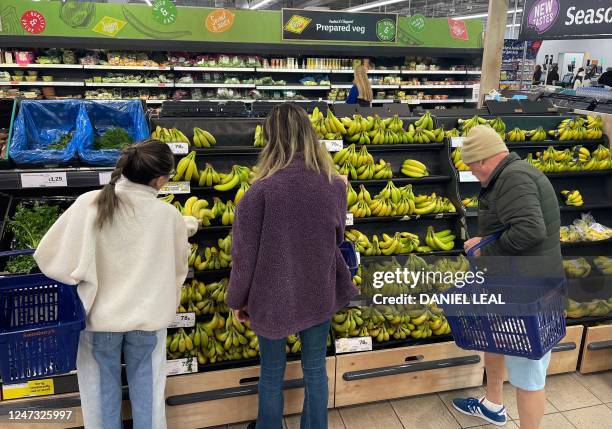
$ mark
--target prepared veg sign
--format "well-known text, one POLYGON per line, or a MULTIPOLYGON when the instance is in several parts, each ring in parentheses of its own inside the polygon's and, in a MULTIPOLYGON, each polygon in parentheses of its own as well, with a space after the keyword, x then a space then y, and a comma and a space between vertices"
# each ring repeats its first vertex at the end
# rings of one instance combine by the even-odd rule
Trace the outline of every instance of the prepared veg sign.
POLYGON ((612 38, 612 2, 608 0, 526 0, 521 25, 520 40, 580 38, 612 38))
POLYGON ((397 14, 369 13, 356 13, 291 9, 282 9, 282 28, 283 40, 324 41, 366 42, 377 43, 395 43, 397 35, 397 14))

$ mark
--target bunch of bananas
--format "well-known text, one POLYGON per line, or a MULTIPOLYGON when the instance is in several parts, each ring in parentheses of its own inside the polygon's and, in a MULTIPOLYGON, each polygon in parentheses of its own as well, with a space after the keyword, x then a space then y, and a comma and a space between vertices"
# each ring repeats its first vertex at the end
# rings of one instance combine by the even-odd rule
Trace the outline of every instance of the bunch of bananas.
POLYGON ((567 278, 581 278, 589 276, 591 272, 591 266, 586 259, 581 257, 576 259, 567 260, 563 260, 563 265, 567 278))
POLYGON ((196 271, 213 270, 217 270, 230 267, 232 266, 232 262, 231 255, 214 247, 206 247, 203 254, 198 254, 194 262, 194 268, 196 271))
POLYGON ((488 123, 487 119, 482 118, 476 115, 468 119, 458 119, 458 123, 460 131, 462 136, 467 136, 470 130, 477 125, 487 125, 488 123))
POLYGON ((598 139, 602 138, 603 134, 603 120, 600 116, 594 117, 588 114, 587 119, 587 134, 586 139, 598 139))
POLYGON ((174 194, 167 194, 157 198, 159 200, 167 203, 172 204, 173 201, 175 197, 174 194))
POLYGON ((461 151, 462 151, 460 147, 456 147, 451 154, 451 157, 453 161, 455 168, 459 171, 469 171, 470 169, 463 161, 461 157, 461 151))
POLYGON ((462 200, 462 204, 466 207, 478 207, 478 196, 476 195, 473 196, 469 198, 466 198, 462 200))
POLYGON ((377 235, 374 235, 371 242, 366 235, 355 229, 345 231, 345 238, 353 242, 357 251, 365 256, 391 255, 398 254, 407 254, 416 251, 419 245, 419 237, 415 234, 408 232, 398 232, 392 235, 382 233, 382 240, 379 239, 377 235))
POLYGON ((452 202, 446 197, 442 197, 438 196, 434 193, 427 195, 419 195, 415 197, 415 207, 414 214, 421 215, 437 213, 456 213, 456 208, 452 202))
POLYGON ((193 267, 197 256, 198 244, 192 243, 191 246, 190 255, 188 258, 188 265, 189 267, 193 267))
POLYGON ((505 135, 506 127, 506 125, 500 117, 497 117, 493 119, 488 121, 488 125, 494 129, 502 138, 503 139, 505 135))
POLYGON ((213 197, 213 205, 211 209, 213 213, 215 218, 221 217, 225 211, 226 209, 226 205, 221 199, 217 197, 213 197))
POLYGON ((176 208, 180 211, 183 216, 193 216, 202 221, 202 226, 209 226, 211 220, 215 218, 213 210, 208 208, 209 204, 206 200, 202 199, 198 199, 195 195, 186 200, 185 205, 181 206, 179 202, 174 203, 176 208))
POLYGON ((611 165, 607 168, 612 168, 612 158, 611 153, 609 148, 604 146, 600 144, 591 154, 591 157, 595 159, 597 161, 604 161, 606 160, 611 161, 611 165))
POLYGON ((436 129, 430 130, 425 128, 419 127, 414 128, 414 124, 410 124, 406 133, 406 138, 408 143, 432 143, 436 142, 438 143, 443 141, 445 136, 444 129, 441 127, 436 129))
POLYGON ((589 302, 580 303, 568 298, 566 305, 566 317, 569 318, 596 317, 606 316, 612 309, 612 298, 607 300, 601 299, 596 299, 589 302))
POLYGON ((564 198, 565 202, 566 205, 570 206, 574 206, 578 207, 583 205, 583 199, 579 191, 577 190, 563 190, 562 189, 561 194, 564 198))
POLYGON ((220 174, 220 182, 214 186, 214 190, 225 192, 233 189, 238 186, 243 182, 248 181, 251 175, 251 170, 249 167, 234 165, 231 170, 229 174, 220 174))
POLYGON ((593 261, 595 265, 603 275, 612 275, 612 258, 611 258, 604 256, 599 256, 595 258, 594 257, 593 261))
POLYGON ((212 134, 205 130, 195 127, 193 130, 193 142, 196 147, 200 147, 207 148, 213 147, 216 143, 216 139, 212 134))
POLYGON ((234 200, 234 204, 237 205, 240 200, 241 200, 248 189, 250 189, 250 185, 249 183, 245 181, 246 182, 242 182, 235 196, 234 200))
POLYGON ((411 159, 405 159, 402 165, 401 172, 405 175, 409 177, 418 178, 425 177, 429 175, 426 165, 419 161, 411 159))
POLYGON ((403 130, 403 122, 396 113, 393 117, 385 119, 384 122, 385 127, 389 130, 397 133, 403 130))
POLYGON ((529 136, 529 140, 534 142, 537 141, 542 141, 546 140, 547 136, 547 134, 543 127, 538 127, 538 128, 531 130, 530 130, 525 133, 528 138, 529 136))
POLYGON ((452 231, 447 229, 436 233, 431 225, 427 227, 427 234, 425 238, 425 242, 430 251, 448 251, 452 250, 456 246, 454 241, 456 237, 452 233, 452 231))
POLYGON ((513 142, 523 142, 527 140, 526 138, 528 131, 523 130, 517 127, 507 133, 507 135, 508 141, 513 142))
POLYGON ((568 226, 560 226, 560 242, 565 243, 574 243, 582 241, 582 236, 580 232, 574 225, 568 226))
POLYGON ((460 133, 458 129, 457 128, 453 128, 444 132, 444 136, 448 139, 452 138, 453 137, 459 137, 460 135, 460 133))
POLYGON ((194 338, 194 333, 193 331, 187 334, 183 328, 179 328, 173 335, 168 335, 166 342, 168 355, 172 358, 179 358, 185 356, 194 356, 190 353, 195 349, 193 338, 194 338))
POLYGON ((182 132, 176 128, 167 129, 162 127, 158 125, 155 130, 151 134, 151 139, 159 141, 165 143, 175 143, 179 142, 190 143, 189 139, 182 132))
POLYGON ((263 128, 261 125, 257 125, 255 129, 254 142, 254 147, 264 147, 267 143, 267 142, 264 137, 263 132, 263 128))
POLYGON ((347 133, 345 126, 333 113, 329 108, 325 117, 316 106, 310 116, 311 125, 312 124, 319 139, 328 139, 326 140, 342 139, 342 136, 347 133))
POLYGON ((235 207, 234 203, 230 200, 229 199, 225 205, 225 209, 221 215, 222 225, 232 225, 234 221, 235 213, 235 207))
POLYGON ((199 184, 199 172, 195 161, 196 153, 195 151, 191 151, 191 152, 180 160, 177 165, 175 175, 172 177, 172 181, 179 181, 184 180, 189 182, 193 180, 199 184))
POLYGON ((587 136, 588 132, 585 126, 585 122, 584 118, 578 117, 573 118, 567 118, 561 121, 557 128, 549 131, 549 135, 561 141, 574 140, 584 140, 588 138, 587 136))
MULTIPOLYGON (((455 260, 448 258, 437 258, 435 262, 428 267, 428 271, 443 273, 464 273, 470 270, 468 259, 463 255, 458 255, 455 260)), ((455 286, 453 281, 453 277, 446 278, 446 275, 441 277, 439 282, 435 282, 432 286, 438 292, 443 292, 455 286)))
POLYGON ((551 146, 543 152, 538 152, 534 154, 528 154, 525 161, 533 165, 546 173, 551 173, 571 171, 579 171, 602 170, 612 168, 612 157, 609 150, 603 146, 595 151, 591 154, 589 150, 582 146, 575 146, 571 149, 566 149, 562 151, 558 151, 551 146), (597 156, 593 155, 597 152, 597 156))
POLYGON ((420 117, 416 122, 415 120, 414 126, 423 130, 428 130, 430 131, 434 129, 434 122, 432 117, 431 116, 430 112, 426 112, 425 114, 420 117))
POLYGON ((211 164, 206 163, 204 169, 199 172, 199 186, 205 187, 210 187, 214 185, 219 183, 221 180, 219 173, 215 170, 211 164))
POLYGON ((231 250, 233 241, 232 231, 227 236, 222 239, 220 238, 218 239, 218 243, 219 249, 229 255, 231 254, 231 250))
POLYGON ((345 126, 346 132, 345 139, 349 142, 353 142, 361 144, 370 144, 370 138, 368 132, 373 128, 373 117, 371 121, 356 113, 351 120, 351 118, 342 118, 341 123, 345 126))

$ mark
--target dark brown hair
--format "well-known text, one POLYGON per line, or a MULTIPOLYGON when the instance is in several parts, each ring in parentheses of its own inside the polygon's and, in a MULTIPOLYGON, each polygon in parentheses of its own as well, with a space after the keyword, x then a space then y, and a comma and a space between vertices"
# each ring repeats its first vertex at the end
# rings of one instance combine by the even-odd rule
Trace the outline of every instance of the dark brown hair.
POLYGON ((100 192, 96 200, 98 208, 97 223, 100 230, 107 222, 112 223, 114 214, 119 205, 120 201, 115 192, 115 185, 122 175, 130 181, 139 184, 147 185, 154 179, 171 174, 174 167, 174 156, 167 145, 156 140, 146 140, 123 150, 109 181, 100 192))
POLYGON ((320 143, 315 131, 305 110, 297 105, 289 103, 283 103, 274 107, 268 115, 263 128, 263 135, 267 142, 260 155, 257 165, 258 169, 254 181, 264 179, 289 165, 297 153, 302 153, 305 161, 306 167, 323 175, 331 182, 332 178, 336 173, 332 159, 324 145, 320 143))

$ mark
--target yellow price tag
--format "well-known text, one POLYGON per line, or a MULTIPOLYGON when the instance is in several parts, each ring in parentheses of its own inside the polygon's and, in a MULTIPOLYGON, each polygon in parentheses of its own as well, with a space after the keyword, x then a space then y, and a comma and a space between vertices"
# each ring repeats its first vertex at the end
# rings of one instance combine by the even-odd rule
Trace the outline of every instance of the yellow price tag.
POLYGON ((2 385, 3 398, 4 400, 40 396, 54 395, 54 383, 53 379, 42 379, 38 380, 32 380, 25 383, 2 385))

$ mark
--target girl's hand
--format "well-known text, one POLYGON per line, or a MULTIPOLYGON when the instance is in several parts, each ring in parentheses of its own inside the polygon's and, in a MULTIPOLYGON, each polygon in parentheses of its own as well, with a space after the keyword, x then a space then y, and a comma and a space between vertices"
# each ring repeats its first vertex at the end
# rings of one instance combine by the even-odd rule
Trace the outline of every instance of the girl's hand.
POLYGON ((241 308, 243 309, 237 310, 233 310, 234 312, 235 317, 241 322, 248 322, 249 320, 249 315, 246 307, 241 308))

